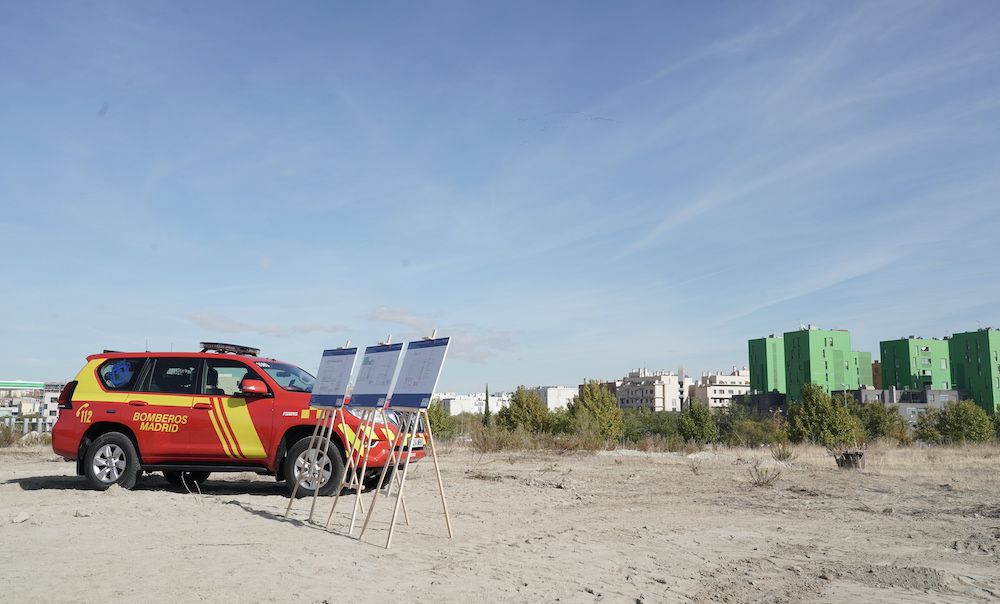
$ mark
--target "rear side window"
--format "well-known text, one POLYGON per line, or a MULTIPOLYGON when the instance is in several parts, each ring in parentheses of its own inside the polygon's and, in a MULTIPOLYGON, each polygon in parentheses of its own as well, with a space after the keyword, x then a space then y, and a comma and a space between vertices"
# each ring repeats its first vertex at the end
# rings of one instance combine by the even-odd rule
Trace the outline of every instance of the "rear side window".
POLYGON ((108 390, 119 391, 134 390, 146 359, 140 358, 128 358, 126 359, 111 359, 102 364, 98 370, 98 375, 104 388, 108 390))
POLYGON ((156 358, 152 360, 153 364, 146 391, 179 394, 192 394, 196 392, 196 384, 195 377, 199 359, 169 358, 156 358))

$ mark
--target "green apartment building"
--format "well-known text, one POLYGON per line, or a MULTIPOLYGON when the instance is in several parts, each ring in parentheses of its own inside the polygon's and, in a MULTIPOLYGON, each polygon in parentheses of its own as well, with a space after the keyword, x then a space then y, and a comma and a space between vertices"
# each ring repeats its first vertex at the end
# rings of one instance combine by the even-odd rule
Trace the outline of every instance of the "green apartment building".
MULTIPOLYGON (((807 329, 784 333, 785 362, 787 395, 790 401, 798 400, 803 386, 808 383, 817 384, 827 392, 858 389, 860 379, 867 379, 871 385, 871 353, 864 353, 868 369, 863 373, 859 369, 859 353, 851 350, 850 332, 843 330, 823 330, 810 325, 807 329)), ((751 380, 754 375, 751 369, 751 380)))
POLYGON ((972 332, 957 333, 952 336, 949 345, 949 354, 954 386, 992 415, 996 413, 1000 397, 1000 331, 991 328, 987 328, 972 332))
POLYGON ((785 355, 783 338, 770 335, 764 338, 748 340, 750 377, 750 385, 751 391, 762 392, 769 392, 776 391, 780 393, 786 393, 785 366, 785 355))
POLYGON ((872 355, 870 352, 858 351, 854 351, 855 361, 855 365, 857 369, 857 379, 859 387, 865 386, 870 387, 874 386, 873 372, 872 355))
POLYGON ((953 388, 952 369, 949 340, 910 337, 880 342, 882 380, 883 388, 890 388, 916 390, 947 390, 953 388))

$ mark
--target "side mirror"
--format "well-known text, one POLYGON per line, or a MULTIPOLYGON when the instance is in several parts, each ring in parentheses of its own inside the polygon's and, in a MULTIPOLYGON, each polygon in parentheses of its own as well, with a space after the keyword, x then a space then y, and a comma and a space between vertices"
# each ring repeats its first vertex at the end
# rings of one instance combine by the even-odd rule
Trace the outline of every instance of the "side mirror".
POLYGON ((245 379, 241 382, 239 396, 246 398, 270 397, 272 395, 267 386, 263 381, 255 379, 245 379))

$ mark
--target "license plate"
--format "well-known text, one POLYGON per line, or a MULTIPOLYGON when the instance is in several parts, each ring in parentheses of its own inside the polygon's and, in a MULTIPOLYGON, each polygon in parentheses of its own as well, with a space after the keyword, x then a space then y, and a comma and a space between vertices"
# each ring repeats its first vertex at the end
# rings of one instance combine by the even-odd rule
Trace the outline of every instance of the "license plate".
POLYGON ((413 447, 424 447, 425 445, 425 441, 424 437, 417 437, 413 439, 413 447))

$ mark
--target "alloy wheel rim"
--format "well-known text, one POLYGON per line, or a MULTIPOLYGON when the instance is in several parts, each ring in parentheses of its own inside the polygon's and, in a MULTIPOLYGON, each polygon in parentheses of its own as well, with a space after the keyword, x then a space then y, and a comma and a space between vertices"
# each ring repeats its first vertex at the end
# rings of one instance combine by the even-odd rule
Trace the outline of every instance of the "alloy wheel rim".
POLYGON ((95 455, 93 461, 93 472, 99 481, 106 484, 114 484, 120 479, 124 472, 126 465, 126 457, 123 449, 115 444, 106 444, 95 455))

